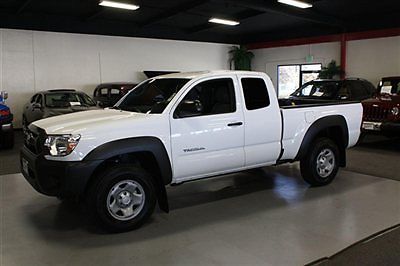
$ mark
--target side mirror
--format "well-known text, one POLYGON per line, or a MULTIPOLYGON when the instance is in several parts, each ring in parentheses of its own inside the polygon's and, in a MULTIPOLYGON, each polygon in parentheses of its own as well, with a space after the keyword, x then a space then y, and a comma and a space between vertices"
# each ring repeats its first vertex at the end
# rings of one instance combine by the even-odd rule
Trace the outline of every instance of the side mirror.
POLYGON ((175 116, 180 118, 187 117, 197 116, 202 114, 203 112, 203 107, 202 103, 198 100, 193 101, 191 100, 183 100, 179 105, 176 112, 175 111, 175 116))
POLYGON ((33 109, 41 109, 42 107, 43 106, 39 103, 34 103, 33 105, 33 109))

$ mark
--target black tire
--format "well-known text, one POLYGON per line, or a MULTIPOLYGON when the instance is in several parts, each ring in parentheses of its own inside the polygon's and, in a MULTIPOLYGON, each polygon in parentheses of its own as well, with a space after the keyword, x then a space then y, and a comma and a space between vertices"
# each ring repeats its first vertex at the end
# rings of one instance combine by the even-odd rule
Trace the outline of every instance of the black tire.
POLYGON ((88 190, 88 194, 86 198, 87 208, 95 222, 99 223, 105 230, 112 232, 124 232, 139 228, 151 215, 154 210, 156 202, 156 196, 154 187, 151 176, 141 168, 128 166, 117 166, 107 170, 99 176, 96 182, 91 185, 88 190), (135 216, 126 220, 117 219, 110 209, 108 200, 109 194, 114 187, 121 182, 127 182, 125 181, 134 182, 142 187, 142 193, 138 194, 144 194, 144 198, 140 212, 135 216))
POLYGON ((331 139, 327 138, 320 138, 314 141, 307 153, 300 161, 300 168, 302 176, 305 181, 312 186, 323 186, 331 183, 336 176, 339 169, 339 148, 331 139), (320 158, 323 162, 327 161, 327 164, 333 166, 326 168, 325 164, 319 167, 318 166, 318 161, 320 158), (325 154, 330 154, 325 151, 329 151, 334 155, 328 156, 323 155, 325 154), (328 160, 324 160, 324 158, 334 158, 328 160), (322 173, 319 171, 316 169, 321 169, 322 173), (326 152, 323 154, 321 153, 326 152))
POLYGON ((2 146, 3 148, 8 149, 12 149, 14 146, 14 133, 13 129, 10 130, 4 133, 2 140, 3 141, 2 146))

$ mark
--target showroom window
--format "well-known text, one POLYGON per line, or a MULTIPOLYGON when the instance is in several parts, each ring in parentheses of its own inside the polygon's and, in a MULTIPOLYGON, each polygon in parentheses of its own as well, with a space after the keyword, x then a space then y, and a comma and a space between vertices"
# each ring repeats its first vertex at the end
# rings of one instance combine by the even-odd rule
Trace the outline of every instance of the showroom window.
POLYGON ((268 92, 266 85, 264 80, 259 78, 242 78, 241 81, 245 100, 246 108, 249 110, 253 110, 262 108, 267 107, 270 103, 268 92))
POLYGON ((278 98, 286 98, 302 85, 310 81, 317 79, 320 72, 322 68, 322 64, 318 63, 319 64, 305 64, 283 65, 278 65, 278 98))
POLYGON ((222 79, 216 79, 203 82, 200 83, 191 89, 184 98, 181 103, 191 101, 195 102, 196 101, 200 103, 202 107, 202 111, 193 115, 182 115, 183 110, 180 109, 180 106, 177 107, 177 113, 181 113, 180 117, 191 116, 189 117, 198 116, 211 115, 227 113, 232 113, 236 111, 236 106, 234 88, 233 80, 230 78, 224 78, 222 79))

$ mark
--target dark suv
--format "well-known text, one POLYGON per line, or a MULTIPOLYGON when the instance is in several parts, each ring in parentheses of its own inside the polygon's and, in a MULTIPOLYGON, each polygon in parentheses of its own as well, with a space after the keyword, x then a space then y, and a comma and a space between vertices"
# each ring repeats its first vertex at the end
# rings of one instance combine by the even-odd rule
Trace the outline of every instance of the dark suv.
POLYGON ((120 99, 138 84, 134 83, 105 83, 99 85, 95 88, 94 93, 93 95, 94 99, 99 106, 103 108, 107 107, 111 107, 115 105, 118 101, 120 99))
POLYGON ((298 100, 302 102, 308 101, 312 103, 316 101, 361 101, 372 97, 376 93, 376 89, 373 84, 366 80, 362 79, 352 79, 348 79, 340 80, 316 80, 306 83, 289 96, 289 100, 293 100, 294 104, 298 100))
POLYGON ((388 136, 396 135, 400 135, 400 76, 398 77, 386 77, 382 79, 378 86, 378 91, 375 98, 363 101, 364 113, 364 119, 362 128, 364 132, 378 132, 388 136))
POLYGON ((33 96, 28 103, 24 107, 22 124, 23 122, 23 129, 26 130, 27 126, 31 123, 37 120, 54 116, 87 110, 98 109, 95 102, 86 94, 82 92, 77 91, 73 89, 55 89, 51 90, 39 92, 33 96))

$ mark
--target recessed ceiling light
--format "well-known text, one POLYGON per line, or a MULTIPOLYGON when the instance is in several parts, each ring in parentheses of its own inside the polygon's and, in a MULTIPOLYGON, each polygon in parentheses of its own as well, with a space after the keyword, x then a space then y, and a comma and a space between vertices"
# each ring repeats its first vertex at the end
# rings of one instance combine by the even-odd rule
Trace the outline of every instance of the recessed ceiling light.
POLYGON ((239 22, 230 20, 215 18, 211 18, 210 17, 209 22, 214 23, 222 24, 224 25, 235 26, 240 24, 239 22))
POLYGON ((104 0, 100 1, 99 5, 109 7, 125 9, 132 10, 136 10, 140 7, 138 5, 130 4, 119 2, 109 1, 104 0))
POLYGON ((303 8, 303 9, 312 7, 312 4, 297 0, 278 0, 278 2, 289 5, 294 6, 299 8, 303 8))

